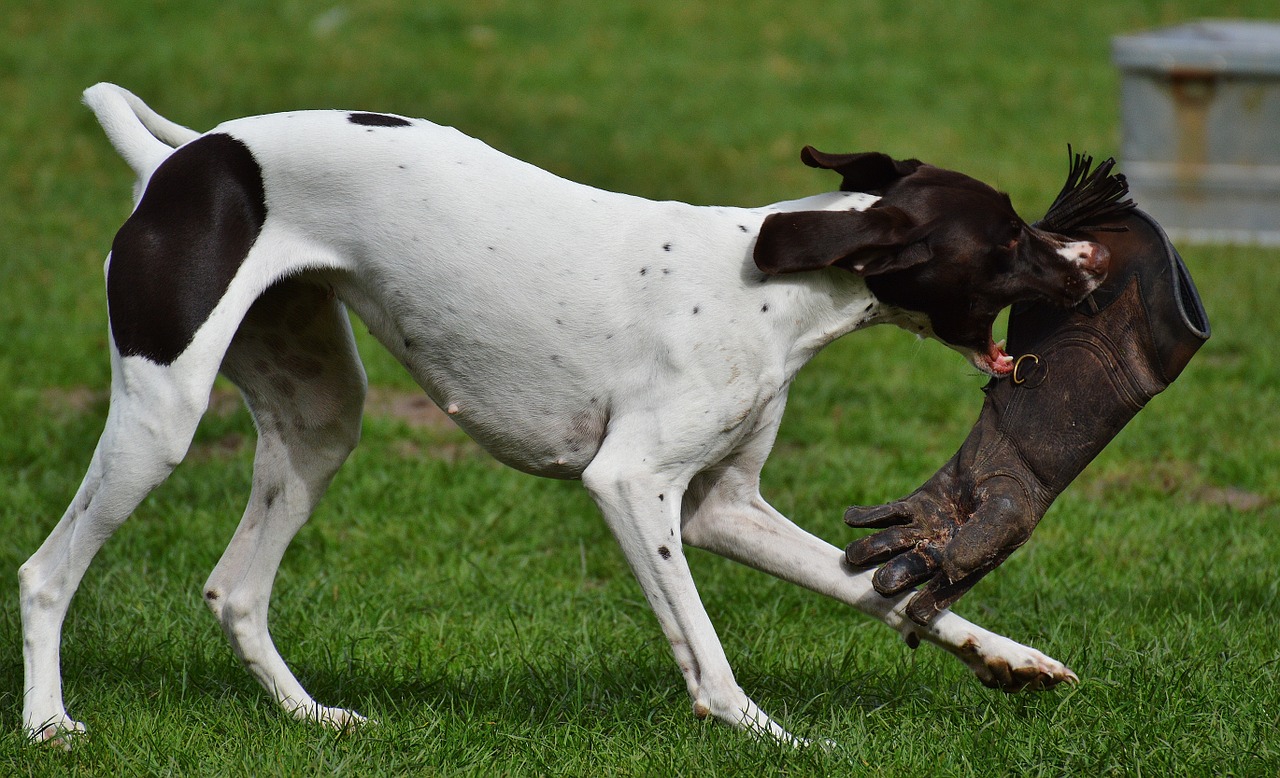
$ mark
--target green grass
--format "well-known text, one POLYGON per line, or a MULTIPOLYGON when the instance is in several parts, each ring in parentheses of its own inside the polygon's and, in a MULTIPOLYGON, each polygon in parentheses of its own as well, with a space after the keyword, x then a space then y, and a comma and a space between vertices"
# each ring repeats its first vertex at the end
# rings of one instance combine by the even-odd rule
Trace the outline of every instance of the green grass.
MULTIPOLYGON (((987 691, 941 651, 908 651, 894 635, 841 606, 705 554, 690 554, 699 586, 744 688, 798 734, 837 740, 835 750, 787 751, 694 719, 671 655, 596 510, 576 485, 532 479, 494 465, 456 433, 371 416, 363 443, 287 556, 276 586, 272 631, 299 678, 322 701, 359 708, 382 725, 341 738, 283 717, 237 664, 201 603, 199 588, 231 534, 248 490, 252 427, 244 411, 207 418, 190 458, 101 552, 66 623, 63 660, 68 707, 93 733, 69 754, 25 747, 19 733, 21 665, 15 570, 46 535, 76 489, 106 409, 84 390, 108 385, 101 261, 128 206, 129 177, 77 97, 93 81, 117 80, 172 118, 202 129, 230 117, 296 107, 355 107, 431 117, 565 176, 612 189, 703 203, 757 204, 820 191, 835 181, 797 163, 801 144, 837 151, 877 149, 962 169, 1008 190, 1025 216, 1040 214, 1063 179, 1066 142, 1104 156, 1118 150, 1117 77, 1107 58, 1110 35, 1206 16, 1274 14, 1271 0, 1092 4, 1082 8, 1032 2, 642 3, 393 2, 175 3, 0 0, 0 385, 0 526, 9 537, 0 556, 0 770, 1 775, 527 775, 1274 775, 1280 772, 1280 631, 1276 569, 1280 560, 1280 373, 1276 251, 1189 246, 1183 251, 1213 318, 1214 337, 1175 385, 1129 426, 1056 505, 1031 542, 960 604, 962 614, 1067 661, 1084 679, 1077 689, 1010 697, 987 691)), ((893 498, 913 488, 957 447, 978 409, 980 379, 947 349, 884 329, 836 343, 800 376, 766 479, 766 496, 803 525, 841 546, 853 536, 839 521, 843 505, 893 498)), ((389 392, 409 390, 408 378, 360 333, 371 379, 389 392)))

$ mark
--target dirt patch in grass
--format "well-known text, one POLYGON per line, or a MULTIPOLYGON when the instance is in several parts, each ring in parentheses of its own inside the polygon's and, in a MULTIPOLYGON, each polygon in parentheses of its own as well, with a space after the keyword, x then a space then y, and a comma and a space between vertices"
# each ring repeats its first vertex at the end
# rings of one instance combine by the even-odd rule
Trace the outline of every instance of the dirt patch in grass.
POLYGON ((370 387, 366 398, 365 409, 366 416, 399 421, 414 429, 441 431, 450 431, 458 429, 446 413, 439 408, 422 392, 390 389, 382 387, 370 387))
MULTIPOLYGON (((47 387, 41 390, 40 399, 41 411, 60 419, 67 419, 95 412, 105 412, 109 401, 109 391, 78 386, 76 387, 47 387)), ((237 391, 217 386, 211 394, 210 403, 207 413, 222 418, 228 418, 240 409, 243 403, 237 391)))
MULTIPOLYGON (((457 429, 446 413, 441 410, 422 392, 370 386, 365 405, 366 416, 396 420, 416 429, 447 430, 457 429)), ((42 411, 62 417, 80 416, 106 408, 110 392, 79 386, 75 387, 47 387, 40 392, 42 411)), ((236 389, 219 386, 212 391, 207 414, 222 418, 228 418, 238 412, 243 406, 242 398, 236 389)))
POLYGON ((1209 486, 1197 488, 1192 495, 1192 501, 1206 504, 1224 506, 1239 512, 1248 512, 1260 510, 1270 505, 1272 501, 1265 496, 1234 486, 1219 487, 1209 486))
POLYGON ((95 390, 87 387, 46 387, 40 391, 40 412, 57 420, 63 422, 99 411, 105 413, 109 395, 106 391, 95 390))
MULTIPOLYGON (((392 449, 397 455, 407 458, 435 457, 451 461, 478 453, 479 447, 463 435, 453 421, 422 392, 374 386, 369 388, 365 406, 365 417, 400 422, 412 429, 446 436, 447 440, 432 440, 406 439, 395 444, 392 449)), ((65 421, 95 413, 105 413, 109 398, 109 391, 78 387, 48 387, 40 392, 41 412, 65 421)), ((233 431, 213 440, 205 440, 193 445, 188 457, 195 460, 226 459, 253 445, 253 436, 233 431)), ((207 416, 228 419, 243 409, 244 403, 238 391, 233 388, 219 385, 212 391, 207 416)))
POLYGON ((1151 491, 1178 497, 1187 502, 1215 506, 1223 506, 1235 511, 1248 512, 1261 510, 1274 502, 1266 496, 1234 485, 1221 485, 1209 483, 1201 471, 1189 462, 1154 462, 1145 466, 1132 466, 1122 471, 1111 471, 1094 476, 1081 484, 1085 493, 1092 499, 1103 500, 1110 491, 1151 491))

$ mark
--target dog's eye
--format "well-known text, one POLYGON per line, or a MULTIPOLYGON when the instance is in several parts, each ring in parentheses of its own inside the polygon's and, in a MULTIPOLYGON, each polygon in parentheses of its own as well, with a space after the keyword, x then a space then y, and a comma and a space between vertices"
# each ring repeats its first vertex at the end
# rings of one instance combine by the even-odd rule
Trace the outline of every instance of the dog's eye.
POLYGON ((1010 224, 1010 228, 1009 237, 1006 242, 1001 247, 1008 251, 1014 250, 1017 246, 1022 235, 1022 225, 1016 222, 1010 224))

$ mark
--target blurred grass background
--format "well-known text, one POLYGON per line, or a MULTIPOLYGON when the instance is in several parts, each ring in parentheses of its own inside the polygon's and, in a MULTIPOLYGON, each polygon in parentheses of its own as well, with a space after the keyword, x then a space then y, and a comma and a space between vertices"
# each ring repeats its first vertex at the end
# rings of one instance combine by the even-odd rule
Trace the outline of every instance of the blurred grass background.
MULTIPOLYGON (((97 80, 120 82, 170 118, 201 130, 235 116, 297 108, 356 108, 430 117, 573 180, 650 197, 749 206, 831 189, 837 181, 797 162, 802 144, 833 151, 880 150, 962 170, 1008 191, 1025 217, 1040 215, 1064 179, 1067 142, 1103 157, 1118 152, 1117 76, 1109 60, 1109 36, 1210 16, 1275 16, 1272 1, 1063 3, 1001 2, 546 2, 89 2, 0 0, 0 474, 0 526, 10 537, 0 554, 0 691, 0 773, 18 775, 579 774, 1273 775, 1280 771, 1277 599, 1280 377, 1276 356, 1277 251, 1226 247, 1184 247, 1214 325, 1214 336, 1180 380, 1134 421, 1057 504, 1032 541, 960 605, 964 615, 1067 661, 1084 679, 1076 690, 1006 697, 984 690, 953 660, 930 648, 911 653, 890 633, 835 604, 707 555, 692 554, 698 583, 744 688, 798 734, 836 739, 836 750, 788 752, 694 720, 670 652, 593 506, 576 485, 532 479, 494 465, 456 432, 391 413, 371 413, 364 441, 285 560, 277 585, 272 629, 285 657, 319 700, 361 709, 383 725, 342 739, 282 717, 240 668, 199 601, 199 587, 232 533, 248 489, 253 427, 244 411, 212 414, 199 431, 192 456, 100 553, 70 611, 63 648, 68 707, 94 733, 70 755, 26 748, 20 735, 21 669, 16 569, 46 535, 76 489, 103 421, 108 380, 101 261, 129 207, 130 177, 78 97, 97 80)), ((887 328, 845 338, 801 374, 766 480, 766 497, 801 524, 841 546, 853 536, 839 521, 843 506, 905 494, 955 450, 977 412, 983 380, 950 351, 887 328)), ((398 397, 413 385, 361 331, 362 352, 378 390, 398 397)))

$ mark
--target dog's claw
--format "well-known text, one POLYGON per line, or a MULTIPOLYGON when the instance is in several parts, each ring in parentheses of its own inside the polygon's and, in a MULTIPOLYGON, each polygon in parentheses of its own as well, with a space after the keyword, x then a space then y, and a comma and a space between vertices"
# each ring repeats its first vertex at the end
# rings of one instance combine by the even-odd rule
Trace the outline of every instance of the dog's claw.
POLYGON ((28 735, 31 742, 55 748, 59 748, 65 751, 70 751, 74 742, 85 737, 86 729, 84 724, 73 720, 68 717, 64 717, 61 721, 46 723, 42 728, 29 730, 28 735))
POLYGON ((341 734, 348 734, 366 725, 376 725, 377 721, 372 720, 352 710, 334 707, 315 706, 309 710, 301 708, 296 711, 294 715, 299 719, 320 724, 341 734))
POLYGON ((1078 676, 1064 664, 1034 649, 1000 636, 991 635, 986 638, 988 644, 984 645, 975 638, 971 638, 955 649, 949 649, 972 670, 984 686, 1010 693, 1049 690, 1061 684, 1074 685, 1080 682, 1078 676))

